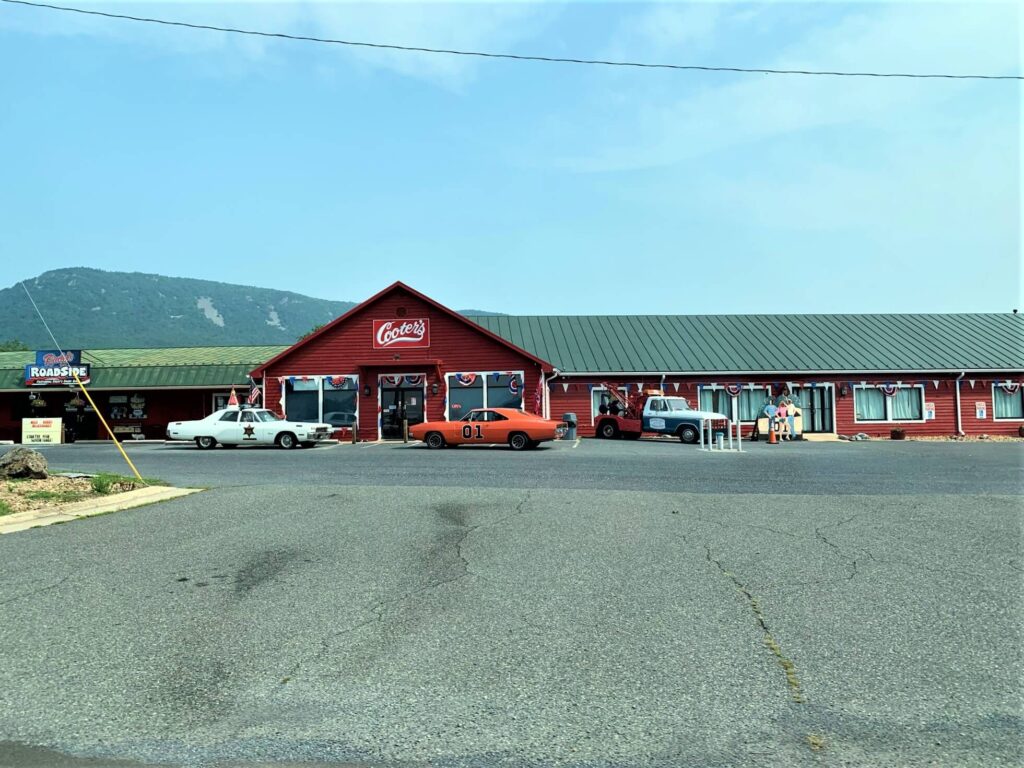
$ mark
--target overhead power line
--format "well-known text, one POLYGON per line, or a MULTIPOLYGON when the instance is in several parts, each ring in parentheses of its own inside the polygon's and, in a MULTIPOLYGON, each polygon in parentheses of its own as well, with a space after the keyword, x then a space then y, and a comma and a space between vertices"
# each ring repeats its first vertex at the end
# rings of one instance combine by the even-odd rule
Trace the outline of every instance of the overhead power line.
POLYGON ((425 47, 326 38, 226 27, 112 13, 20 0, 0 0, 4 3, 138 22, 193 29, 305 42, 435 54, 521 61, 651 69, 784 75, 888 78, 979 80, 1024 80, 1023 75, 994 75, 972 74, 837 71, 689 65, 515 54, 425 47))

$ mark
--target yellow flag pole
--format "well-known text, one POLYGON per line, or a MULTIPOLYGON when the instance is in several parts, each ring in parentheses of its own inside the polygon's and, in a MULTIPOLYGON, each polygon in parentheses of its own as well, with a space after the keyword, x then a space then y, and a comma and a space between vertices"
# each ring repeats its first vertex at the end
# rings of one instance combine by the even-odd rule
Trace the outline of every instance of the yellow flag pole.
POLYGON ((21 281, 22 286, 37 314, 58 351, 64 359, 65 363, 69 365, 73 378, 92 407, 112 440, 138 480, 144 482, 141 475, 126 453, 89 393, 82 382, 73 366, 68 363, 66 355, 46 321, 24 281, 21 281))
POLYGON ((142 481, 143 479, 141 475, 125 451, 104 417, 101 411, 96 405, 88 391, 72 366, 72 374, 77 384, 94 410, 103 426, 125 460, 138 480, 142 481))

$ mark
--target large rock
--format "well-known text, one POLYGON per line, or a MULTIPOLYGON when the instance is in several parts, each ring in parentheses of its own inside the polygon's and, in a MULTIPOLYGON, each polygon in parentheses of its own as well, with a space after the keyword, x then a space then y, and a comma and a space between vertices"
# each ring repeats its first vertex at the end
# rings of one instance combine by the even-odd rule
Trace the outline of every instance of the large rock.
POLYGON ((48 464, 46 458, 40 453, 31 449, 20 447, 11 450, 0 456, 0 478, 23 478, 44 479, 48 477, 48 464))

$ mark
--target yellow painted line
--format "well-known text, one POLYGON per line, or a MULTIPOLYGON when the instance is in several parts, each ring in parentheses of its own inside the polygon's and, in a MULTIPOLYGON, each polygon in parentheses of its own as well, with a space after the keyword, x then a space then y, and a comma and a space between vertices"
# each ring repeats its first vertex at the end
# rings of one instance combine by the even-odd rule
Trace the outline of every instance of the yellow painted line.
POLYGON ((577 448, 579 445, 581 441, 581 439, 577 437, 573 445, 573 449, 577 448))

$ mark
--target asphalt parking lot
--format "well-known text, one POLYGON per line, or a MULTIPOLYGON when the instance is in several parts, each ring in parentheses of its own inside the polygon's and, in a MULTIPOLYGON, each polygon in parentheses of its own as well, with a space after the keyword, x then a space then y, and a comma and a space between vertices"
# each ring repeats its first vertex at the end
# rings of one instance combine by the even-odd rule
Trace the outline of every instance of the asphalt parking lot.
MULTIPOLYGON (((184 766, 330 764, 393 766, 1009 766, 1022 764, 1022 444, 924 443, 749 445, 743 455, 710 455, 677 443, 581 441, 525 453, 478 448, 431 452, 415 445, 343 445, 288 452, 271 449, 213 451, 149 444, 128 446, 142 473, 210 491, 151 507, 0 537, 0 724, 0 765, 99 765, 110 759, 184 766)), ((81 444, 45 449, 52 465, 66 469, 124 471, 110 446, 81 444)))

